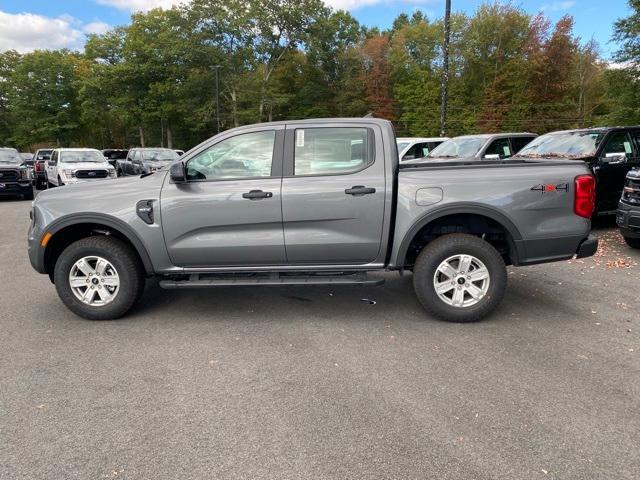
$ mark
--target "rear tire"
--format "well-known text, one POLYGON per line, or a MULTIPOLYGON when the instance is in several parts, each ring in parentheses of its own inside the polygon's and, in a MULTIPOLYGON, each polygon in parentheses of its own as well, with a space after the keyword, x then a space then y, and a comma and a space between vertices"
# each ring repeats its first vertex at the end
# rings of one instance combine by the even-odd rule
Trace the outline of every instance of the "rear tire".
POLYGON ((635 249, 640 249, 640 238, 623 237, 628 246, 635 249))
POLYGON ((110 320, 119 318, 126 314, 142 295, 145 284, 145 271, 137 254, 130 246, 119 240, 111 237, 101 236, 95 236, 78 240, 66 248, 57 260, 54 271, 54 282, 59 296, 65 305, 78 316, 91 320, 110 320), (93 271, 92 275, 86 274, 87 284, 92 285, 96 276, 107 280, 112 279, 111 283, 95 283, 95 292, 86 290, 90 286, 71 287, 72 277, 77 280, 77 274, 85 275, 84 269, 78 267, 79 262, 84 259, 93 271), (97 263, 92 265, 89 259, 101 258, 109 264, 111 277, 99 269, 97 263), (117 288, 109 299, 100 304, 104 293, 108 285, 116 283, 113 279, 117 279, 117 288), (86 291, 92 300, 82 301, 79 297, 86 291), (93 301, 93 304, 86 303, 93 301))
POLYGON ((504 260, 492 245, 478 237, 466 234, 450 234, 438 238, 429 243, 420 253, 415 263, 413 280, 416 296, 427 312, 441 320, 460 323, 478 321, 496 309, 501 302, 506 290, 507 282, 507 274, 504 260), (436 290, 436 284, 440 289, 440 294, 436 290))

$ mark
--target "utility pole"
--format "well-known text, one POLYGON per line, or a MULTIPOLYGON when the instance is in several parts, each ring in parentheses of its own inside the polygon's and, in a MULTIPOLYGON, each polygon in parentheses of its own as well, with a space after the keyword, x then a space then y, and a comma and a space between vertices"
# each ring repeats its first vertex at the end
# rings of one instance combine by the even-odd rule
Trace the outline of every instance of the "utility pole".
POLYGON ((214 65, 215 70, 216 92, 216 127, 217 125, 216 132, 219 133, 220 131, 220 119, 219 98, 220 98, 219 93, 219 70, 221 67, 221 65, 214 65))
POLYGON ((449 75, 449 55, 450 33, 451 0, 446 0, 444 22, 443 60, 443 67, 441 87, 441 99, 440 132, 441 136, 446 136, 447 124, 448 95, 449 75))

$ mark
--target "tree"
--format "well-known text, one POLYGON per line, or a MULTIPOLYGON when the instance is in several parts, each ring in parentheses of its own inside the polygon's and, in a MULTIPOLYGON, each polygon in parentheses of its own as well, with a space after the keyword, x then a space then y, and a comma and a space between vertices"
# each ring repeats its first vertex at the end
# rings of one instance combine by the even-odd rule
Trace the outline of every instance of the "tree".
POLYGON ((628 0, 628 4, 633 13, 628 17, 619 19, 615 22, 613 27, 614 31, 613 37, 613 41, 621 43, 621 48, 614 54, 614 59, 619 62, 625 63, 630 67, 637 69, 640 67, 640 0, 628 0))

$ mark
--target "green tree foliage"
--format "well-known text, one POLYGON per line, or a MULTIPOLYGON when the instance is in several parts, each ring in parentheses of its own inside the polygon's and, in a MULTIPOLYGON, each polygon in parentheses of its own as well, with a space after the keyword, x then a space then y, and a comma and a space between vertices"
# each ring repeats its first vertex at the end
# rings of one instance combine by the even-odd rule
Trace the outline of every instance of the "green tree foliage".
MULTIPOLYGON (((437 135, 439 128, 443 22, 420 13, 399 15, 387 31, 363 28, 350 13, 328 9, 321 0, 193 0, 171 9, 158 9, 132 15, 129 25, 117 27, 102 35, 89 35, 82 53, 66 51, 6 52, 0 54, 0 143, 26 147, 40 143, 118 147, 162 145, 189 148, 219 130, 260 121, 312 117, 375 115, 393 120, 400 134, 437 135), (220 80, 216 93, 216 70, 220 80), (215 117, 219 108, 220 126, 215 117)), ((615 58, 628 68, 611 70, 600 58, 597 45, 574 37, 572 17, 564 17, 553 26, 543 14, 531 16, 510 2, 485 3, 470 15, 454 13, 451 18, 449 135, 477 132, 530 130, 538 132, 610 122, 640 122, 637 66, 640 62, 639 32, 640 0, 629 0, 633 15, 617 22, 614 38, 622 47, 615 58)))

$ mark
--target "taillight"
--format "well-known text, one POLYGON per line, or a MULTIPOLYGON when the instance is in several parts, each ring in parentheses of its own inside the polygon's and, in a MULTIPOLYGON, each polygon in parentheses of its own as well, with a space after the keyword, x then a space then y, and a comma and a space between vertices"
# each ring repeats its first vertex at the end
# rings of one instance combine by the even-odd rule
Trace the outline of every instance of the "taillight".
POLYGON ((595 178, 591 175, 583 175, 575 178, 574 207, 574 211, 576 215, 586 218, 590 218, 595 210, 595 202, 596 198, 595 185, 595 178))
POLYGON ((37 162, 33 165, 35 165, 34 169, 36 172, 40 172, 44 171, 44 164, 39 162, 37 162))

